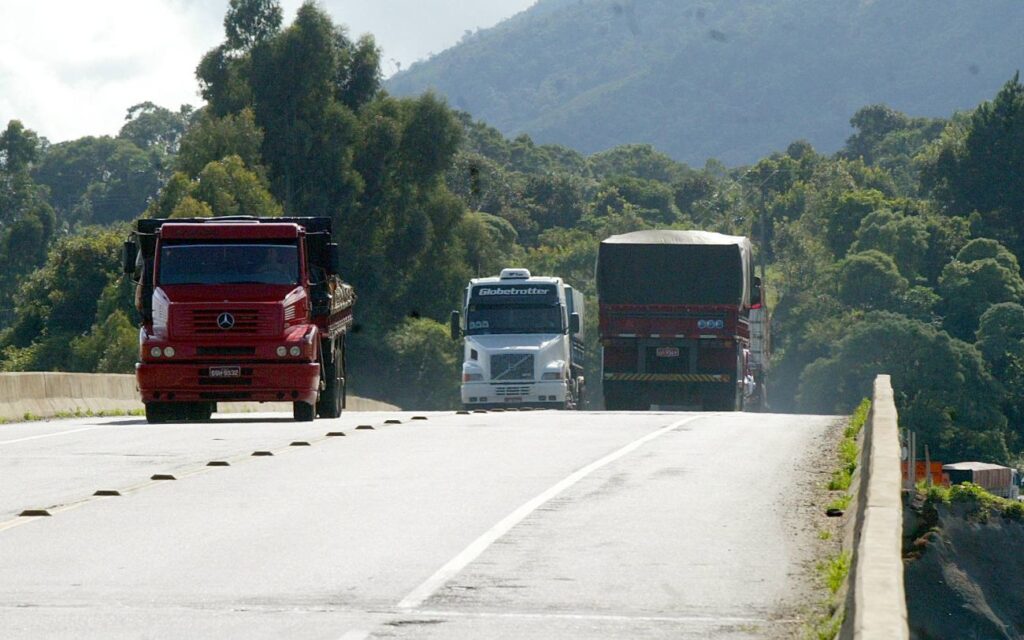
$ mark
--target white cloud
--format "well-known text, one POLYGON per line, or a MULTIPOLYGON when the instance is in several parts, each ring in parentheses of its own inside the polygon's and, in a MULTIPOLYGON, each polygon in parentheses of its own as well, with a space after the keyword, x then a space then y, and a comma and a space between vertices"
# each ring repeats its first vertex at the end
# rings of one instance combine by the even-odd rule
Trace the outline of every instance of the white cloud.
MULTIPOLYGON (((182 104, 202 105, 193 71, 204 53, 224 40, 222 23, 228 0, 91 0, 0 0, 0 129, 11 119, 20 119, 25 126, 55 142, 91 135, 114 135, 121 128, 128 108, 146 100, 175 110, 182 104)), ((464 31, 489 26, 533 4, 531 0, 319 0, 336 24, 347 24, 353 37, 372 32, 383 52, 385 74, 394 71, 393 59, 405 66, 457 43, 464 31)), ((303 0, 281 0, 286 24, 291 22, 303 0)))
POLYGON ((33 2, 5 2, 0 19, 0 127, 13 118, 55 142, 87 135, 115 134, 123 123, 127 108, 146 99, 173 109, 185 103, 200 104, 193 71, 202 53, 221 39, 221 23, 215 22, 210 29, 198 16, 194 6, 163 0, 103 0, 92 2, 37 0, 33 2))

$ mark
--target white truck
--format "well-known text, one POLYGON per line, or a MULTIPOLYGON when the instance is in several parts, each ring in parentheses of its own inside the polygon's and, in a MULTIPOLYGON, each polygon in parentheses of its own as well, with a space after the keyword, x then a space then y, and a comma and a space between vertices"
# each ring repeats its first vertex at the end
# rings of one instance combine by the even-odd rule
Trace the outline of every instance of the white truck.
POLYGON ((461 401, 466 409, 521 407, 573 409, 581 407, 584 392, 583 295, 557 277, 533 277, 527 269, 507 268, 497 277, 472 279, 465 291, 462 312, 453 311, 451 315, 451 333, 453 340, 465 335, 462 370, 461 401))

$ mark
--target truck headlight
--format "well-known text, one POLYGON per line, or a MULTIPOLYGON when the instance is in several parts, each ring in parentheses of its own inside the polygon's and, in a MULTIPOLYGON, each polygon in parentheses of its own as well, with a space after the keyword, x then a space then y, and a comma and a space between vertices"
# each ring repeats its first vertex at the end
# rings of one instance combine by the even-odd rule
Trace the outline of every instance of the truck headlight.
POLYGON ((150 356, 158 358, 162 356, 163 352, 161 348, 157 346, 151 348, 150 352, 150 356))
POLYGON ((168 346, 164 348, 164 355, 167 357, 173 357, 175 354, 175 350, 172 346, 168 346))
POLYGON ((292 346, 289 350, 289 354, 294 357, 300 356, 301 352, 301 348, 298 346, 292 346))
POLYGON ((276 355, 280 357, 283 357, 287 355, 287 347, 283 346, 278 346, 276 350, 276 355))
POLYGON ((546 372, 542 374, 542 380, 562 380, 562 372, 558 371, 556 372, 546 372))
POLYGON ((483 381, 483 375, 479 373, 463 373, 463 382, 468 382, 483 381))

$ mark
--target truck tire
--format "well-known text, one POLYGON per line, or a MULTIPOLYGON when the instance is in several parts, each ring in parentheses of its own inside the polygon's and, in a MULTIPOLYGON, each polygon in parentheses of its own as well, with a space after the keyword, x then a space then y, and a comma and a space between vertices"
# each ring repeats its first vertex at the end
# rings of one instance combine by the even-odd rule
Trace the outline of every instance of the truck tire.
POLYGON ((338 418, 342 415, 345 399, 344 357, 342 348, 335 348, 329 360, 325 357, 322 361, 322 375, 324 382, 324 388, 316 404, 316 412, 320 417, 330 419, 338 418))
POLYGON ((145 411, 146 419, 149 424, 160 424, 168 422, 173 418, 173 412, 170 403, 160 402, 147 402, 145 405, 145 411))
POLYGON ((214 411, 215 402, 191 402, 182 404, 186 420, 192 422, 202 422, 209 421, 214 411))
POLYGON ((302 422, 312 422, 315 418, 315 406, 312 404, 300 401, 293 402, 293 417, 295 421, 302 422))

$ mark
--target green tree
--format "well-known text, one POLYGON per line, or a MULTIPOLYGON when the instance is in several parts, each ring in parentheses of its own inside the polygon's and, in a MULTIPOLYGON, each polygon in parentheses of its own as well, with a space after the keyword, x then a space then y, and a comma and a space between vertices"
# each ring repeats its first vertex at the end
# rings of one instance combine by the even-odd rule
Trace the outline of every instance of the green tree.
POLYGON ((151 102, 147 101, 128 108, 126 123, 118 133, 118 138, 128 140, 142 150, 158 149, 168 154, 177 154, 181 139, 190 123, 194 112, 190 105, 182 105, 177 113, 151 102))
POLYGON ((1024 253, 1024 182, 1019 178, 1024 164, 1024 89, 1018 73, 1005 84, 992 101, 981 104, 970 116, 966 123, 953 122, 925 166, 925 180, 952 214, 966 215, 974 211, 980 212, 978 234, 1002 238, 1016 255, 1024 253))
POLYGON ((82 138, 50 147, 34 172, 34 179, 50 189, 52 203, 61 219, 72 223, 91 224, 105 224, 133 219, 146 209, 148 200, 156 195, 164 178, 165 156, 159 149, 143 150, 127 139, 118 139, 106 136, 82 138))
POLYGON ((253 110, 247 107, 238 113, 217 118, 206 109, 201 112, 197 121, 182 138, 179 152, 174 160, 176 169, 194 179, 211 162, 218 161, 233 155, 241 158, 246 167, 262 176, 266 175, 266 168, 263 166, 260 151, 263 139, 263 133, 256 124, 253 110))
POLYGON ((681 180, 693 172, 690 168, 672 159, 649 144, 630 144, 618 146, 606 151, 593 154, 586 161, 591 173, 598 179, 605 179, 617 177, 628 177, 665 183, 669 183, 681 180))
POLYGON ((957 258, 945 267, 939 282, 939 293, 942 298, 942 307, 944 318, 944 326, 952 335, 965 340, 973 339, 981 315, 993 304, 1005 302, 1020 302, 1024 297, 1024 281, 1016 268, 1016 259, 992 240, 975 240, 968 244, 958 253, 957 258))
POLYGON ((870 250, 865 252, 853 254, 837 264, 838 278, 838 299, 848 306, 866 310, 897 310, 901 304, 910 284, 900 273, 894 260, 888 255, 876 250, 870 250))
POLYGON ((178 172, 173 175, 146 211, 147 216, 155 218, 168 217, 180 218, 243 215, 262 217, 279 217, 282 213, 282 207, 274 199, 267 188, 265 179, 247 168, 240 156, 230 155, 221 160, 208 163, 192 181, 184 173, 178 172))
POLYGON ((192 195, 199 200, 208 204, 214 216, 243 215, 251 215, 259 217, 276 217, 281 215, 282 209, 267 189, 265 184, 258 175, 246 168, 242 159, 236 155, 231 155, 217 162, 211 162, 199 174, 192 190, 192 195))
POLYGON ((909 117, 885 105, 877 104, 861 108, 855 113, 849 123, 858 131, 847 140, 845 152, 851 158, 862 158, 869 164, 874 162, 877 158, 880 145, 887 136, 899 130, 906 128, 909 124, 909 117))
POLYGON ((870 250, 877 250, 893 257, 899 267, 900 273, 909 280, 913 280, 921 273, 927 253, 929 236, 926 222, 922 218, 903 215, 888 209, 881 209, 870 213, 864 217, 856 233, 856 241, 850 246, 850 252, 855 253, 870 250))
MULTIPOLYGON (((0 338, 1 365, 6 370, 71 370, 74 364, 74 353, 68 346, 77 337, 88 333, 96 321, 97 311, 109 285, 121 279, 121 249, 124 236, 124 229, 85 228, 80 235, 66 236, 55 243, 42 267, 31 274, 22 284, 15 298, 17 320, 0 338)), ((129 297, 124 295, 121 304, 127 304, 129 297)))
POLYGON ((979 321, 976 346, 989 365, 994 376, 998 379, 1004 379, 1015 362, 1024 362, 1024 307, 1016 303, 1009 302, 992 305, 984 312, 979 321))
POLYGON ((32 180, 31 171, 39 158, 42 142, 34 132, 25 128, 19 121, 11 121, 0 137, 0 330, 15 321, 13 298, 16 289, 27 274, 44 262, 48 246, 56 230, 56 216, 48 201, 48 190, 32 180))
POLYGON ((1005 439, 1006 418, 999 412, 1000 387, 986 370, 981 355, 975 348, 925 324, 896 314, 874 312, 852 326, 838 343, 829 357, 814 361, 802 374, 798 402, 801 410, 828 413, 849 413, 861 398, 870 397, 874 378, 882 373, 891 375, 901 425, 916 432, 920 441, 931 447, 933 459, 948 460, 974 459, 1006 462, 1009 457, 1005 439))
POLYGON ((680 222, 681 216, 679 211, 675 205, 674 193, 669 185, 655 181, 626 177, 618 177, 604 183, 601 188, 608 189, 613 189, 627 202, 635 206, 637 210, 637 215, 650 224, 658 226, 672 225, 680 222))
POLYGON ((458 365, 461 360, 457 343, 453 342, 445 325, 427 318, 408 318, 385 337, 391 368, 391 387, 396 389, 395 401, 404 408, 429 410, 448 409, 457 405, 460 376, 458 365))
POLYGON ((0 135, 0 170, 7 174, 15 174, 27 170, 38 160, 39 154, 40 140, 35 132, 25 128, 19 120, 11 120, 4 131, 0 135))
POLYGON ((881 192, 874 190, 856 190, 841 192, 829 203, 826 226, 826 242, 835 257, 840 259, 844 257, 856 238, 856 233, 865 217, 872 212, 886 208, 888 204, 885 197, 881 192))
POLYGON ((274 0, 230 0, 229 7, 224 19, 224 23, 226 38, 226 44, 232 51, 248 51, 258 44, 277 34, 280 30, 283 19, 283 12, 278 2, 274 0))

